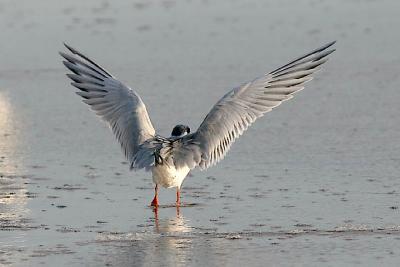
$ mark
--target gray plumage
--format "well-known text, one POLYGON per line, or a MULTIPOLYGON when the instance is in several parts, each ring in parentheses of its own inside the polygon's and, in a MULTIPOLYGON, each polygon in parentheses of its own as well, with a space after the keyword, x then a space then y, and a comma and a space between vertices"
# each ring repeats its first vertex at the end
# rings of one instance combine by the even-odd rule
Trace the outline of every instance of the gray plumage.
POLYGON ((95 113, 108 123, 120 143, 125 155, 127 159, 132 159, 136 153, 139 146, 146 140, 155 136, 155 131, 149 117, 145 106, 139 95, 131 89, 123 84, 101 67, 71 47, 64 45, 75 55, 71 55, 61 52, 59 53, 65 58, 64 65, 74 73, 66 75, 73 81, 71 84, 81 90, 77 94, 81 96, 86 104, 88 104, 95 113))
MULTIPOLYGON (((255 120, 287 100, 293 97, 293 94, 303 89, 305 83, 312 79, 311 75, 317 71, 321 65, 327 61, 327 56, 333 52, 332 48, 334 41, 279 68, 230 91, 221 98, 210 111, 196 132, 179 137, 173 136, 166 138, 156 134, 149 117, 145 106, 139 95, 130 88, 121 83, 104 69, 74 49, 66 45, 72 54, 60 53, 65 59, 64 65, 74 73, 66 75, 73 80, 72 84, 80 90, 77 94, 84 98, 83 102, 87 104, 101 117, 109 124, 121 145, 126 157, 129 161, 131 169, 142 169, 151 170, 158 165, 164 165, 172 167, 178 170, 184 168, 192 169, 198 167, 203 170, 212 166, 222 160, 234 142, 255 120)), ((183 129, 187 126, 178 125, 183 129)))
POLYGON ((305 83, 312 79, 311 75, 318 70, 319 66, 327 61, 327 56, 332 53, 334 49, 328 50, 335 42, 332 42, 273 71, 267 74, 230 91, 218 101, 208 114, 197 131, 193 135, 186 136, 181 140, 182 144, 177 147, 174 152, 175 164, 180 165, 184 164, 188 165, 191 169, 197 166, 201 169, 205 169, 216 164, 218 162, 223 159, 233 143, 255 120, 279 105, 284 101, 288 100, 293 97, 293 94, 303 89, 305 83))

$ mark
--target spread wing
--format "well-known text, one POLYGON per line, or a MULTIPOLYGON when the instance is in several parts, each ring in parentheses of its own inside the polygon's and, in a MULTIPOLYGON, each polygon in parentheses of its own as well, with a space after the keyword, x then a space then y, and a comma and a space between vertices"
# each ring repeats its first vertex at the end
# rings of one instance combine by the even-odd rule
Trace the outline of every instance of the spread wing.
POLYGON ((197 166, 204 170, 222 160, 236 139, 241 136, 246 129, 260 117, 285 101, 293 97, 293 94, 303 89, 305 83, 311 80, 312 76, 319 68, 319 66, 327 61, 327 56, 336 50, 330 48, 336 42, 332 42, 301 57, 267 74, 230 91, 218 101, 208 114, 196 132, 181 139, 179 143, 174 144, 173 156, 175 165, 179 167, 186 165, 192 169, 197 166))
POLYGON ((64 65, 72 72, 66 75, 73 81, 71 84, 80 90, 76 93, 83 98, 83 102, 89 105, 93 111, 105 121, 107 122, 121 145, 127 160, 132 161, 140 145, 155 135, 155 131, 153 127, 146 109, 145 105, 138 94, 118 80, 108 72, 97 64, 79 52, 67 45, 64 46, 73 54, 68 54, 60 52, 61 56, 65 58, 64 65))

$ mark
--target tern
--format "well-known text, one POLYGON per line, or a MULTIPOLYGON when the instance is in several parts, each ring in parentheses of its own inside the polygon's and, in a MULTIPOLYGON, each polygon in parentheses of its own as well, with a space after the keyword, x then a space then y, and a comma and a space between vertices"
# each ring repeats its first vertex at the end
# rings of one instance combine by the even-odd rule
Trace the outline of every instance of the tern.
POLYGON ((169 138, 157 134, 152 124, 145 105, 139 95, 132 89, 121 82, 102 67, 69 45, 64 44, 70 53, 59 52, 64 59, 63 63, 72 73, 66 74, 72 81, 72 85, 80 90, 76 93, 83 98, 83 102, 89 105, 93 111, 109 125, 119 142, 132 170, 144 169, 152 172, 152 176, 155 187, 155 195, 150 205, 155 207, 159 206, 158 195, 159 185, 168 188, 176 187, 176 206, 180 206, 180 190, 183 181, 192 169, 197 168, 204 170, 214 165, 223 159, 236 139, 240 137, 247 129, 253 123, 259 118, 293 96, 297 92, 303 89, 305 83, 311 80, 313 75, 335 50, 333 46, 336 42, 331 42, 274 70, 229 91, 214 105, 194 134, 187 125, 176 125, 173 129, 169 138))

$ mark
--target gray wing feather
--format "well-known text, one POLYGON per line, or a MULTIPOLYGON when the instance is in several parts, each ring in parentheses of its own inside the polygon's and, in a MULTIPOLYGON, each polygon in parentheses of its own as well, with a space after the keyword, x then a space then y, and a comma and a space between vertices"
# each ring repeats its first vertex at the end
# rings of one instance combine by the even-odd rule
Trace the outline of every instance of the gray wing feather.
POLYGON ((60 52, 61 56, 65 58, 64 65, 73 72, 66 75, 73 81, 71 84, 81 90, 76 93, 81 96, 84 102, 90 106, 93 111, 105 121, 107 122, 117 138, 122 148, 127 159, 132 162, 135 155, 138 151, 141 144, 155 135, 155 131, 153 127, 146 109, 145 105, 138 94, 128 87, 119 81, 103 68, 85 56, 69 46, 65 45, 73 55, 60 52))
POLYGON ((185 165, 193 168, 197 166, 204 170, 222 160, 234 142, 255 120, 279 105, 283 102, 293 97, 293 94, 303 89, 305 83, 312 79, 311 75, 320 69, 318 67, 327 61, 327 56, 332 53, 335 49, 328 49, 336 42, 332 42, 297 59, 267 74, 230 91, 218 101, 216 105, 213 107, 195 133, 184 137, 181 141, 181 145, 174 149, 174 162, 177 167, 185 165))

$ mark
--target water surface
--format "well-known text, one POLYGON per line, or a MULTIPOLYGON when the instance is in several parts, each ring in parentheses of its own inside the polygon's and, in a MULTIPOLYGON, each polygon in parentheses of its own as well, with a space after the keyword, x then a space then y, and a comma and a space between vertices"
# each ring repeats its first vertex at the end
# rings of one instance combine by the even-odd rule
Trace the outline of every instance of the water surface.
MULTIPOLYGON (((173 266, 294 265, 315 266, 326 265, 396 266, 400 259, 399 189, 400 159, 398 103, 400 96, 400 57, 398 51, 399 36, 393 33, 400 23, 398 15, 400 4, 396 1, 249 1, 145 1, 141 2, 109 1, 0 1, 0 28, 2 35, 0 46, 0 263, 7 266, 121 266, 162 265, 173 266), (266 72, 331 40, 338 40, 337 51, 304 91, 257 122, 234 146, 224 161, 206 172, 195 171, 183 182, 183 208, 163 207, 156 214, 148 206, 154 194, 150 173, 130 172, 117 143, 107 127, 92 114, 73 92, 58 54, 64 41, 81 50, 138 91, 147 105, 153 123, 161 135, 168 135, 175 124, 182 123, 196 129, 212 105, 229 89, 266 72)), ((161 190, 160 202, 168 206, 174 202, 174 190, 161 190)))

